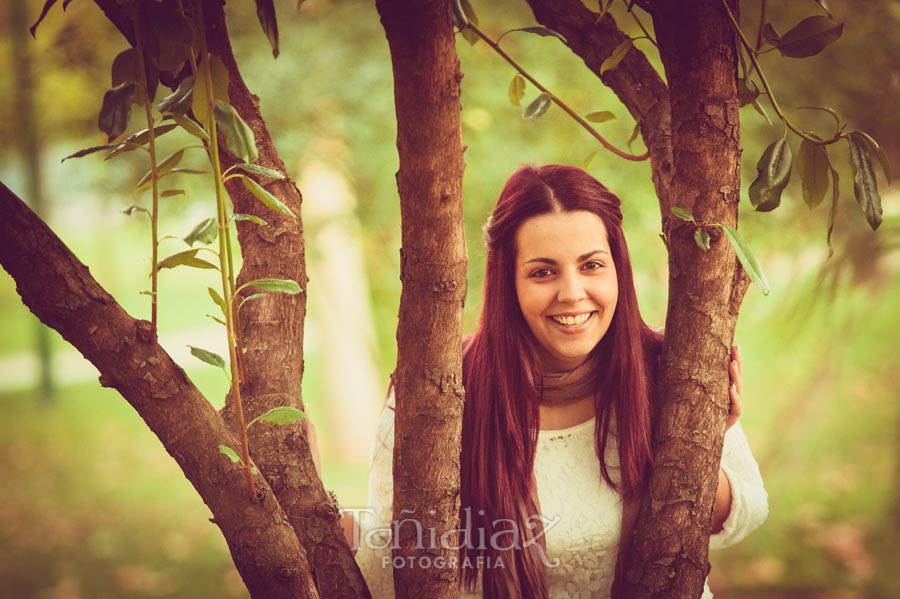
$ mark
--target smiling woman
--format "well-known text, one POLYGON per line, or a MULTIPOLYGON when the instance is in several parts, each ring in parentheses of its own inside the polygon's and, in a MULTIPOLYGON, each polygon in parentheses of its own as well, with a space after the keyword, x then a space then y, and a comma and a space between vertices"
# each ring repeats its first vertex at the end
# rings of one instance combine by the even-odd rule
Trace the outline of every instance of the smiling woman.
POLYGON ((544 367, 567 371, 579 366, 607 332, 616 309, 618 294, 615 263, 610 252, 605 224, 595 213, 580 210, 572 212, 554 212, 530 218, 520 228, 516 236, 517 257, 516 290, 521 311, 540 347, 544 367))
MULTIPOLYGON (((652 428, 658 413, 656 381, 663 336, 649 328, 640 316, 618 198, 583 170, 566 166, 521 167, 506 183, 485 231, 487 254, 483 307, 476 330, 464 342, 463 377, 466 393, 462 430, 460 530, 437 535, 418 526, 422 543, 450 543, 460 554, 455 563, 409 563, 391 553, 399 528, 418 524, 415 515, 391 522, 392 491, 393 397, 389 399, 381 421, 370 479, 370 503, 375 518, 364 519, 357 557, 375 599, 393 597, 391 568, 459 568, 463 597, 609 598, 623 559, 652 459, 652 428)), ((758 468, 739 424, 741 375, 739 355, 735 349, 730 373, 732 413, 728 419, 714 512, 710 521, 711 547, 723 547, 736 542, 762 523, 767 514, 767 499, 758 468)))

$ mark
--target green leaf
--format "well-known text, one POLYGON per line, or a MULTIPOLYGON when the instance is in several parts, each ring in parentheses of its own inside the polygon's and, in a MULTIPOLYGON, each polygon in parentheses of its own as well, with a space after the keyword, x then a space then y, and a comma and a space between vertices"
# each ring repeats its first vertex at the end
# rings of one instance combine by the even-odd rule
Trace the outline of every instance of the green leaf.
POLYGON ((175 122, 191 135, 200 139, 206 142, 210 141, 207 133, 199 123, 185 115, 173 114, 172 117, 175 122))
POLYGON ((582 169, 587 170, 601 150, 598 149, 593 151, 586 155, 582 162, 582 169))
POLYGON ((792 157, 790 148, 785 139, 783 138, 774 142, 767 147, 757 164, 758 175, 749 188, 749 195, 751 203, 757 211, 767 212, 777 208, 781 200, 781 194, 789 181, 792 167, 792 157))
POLYGON ((763 38, 768 42, 776 47, 782 36, 780 34, 770 22, 767 22, 764 26, 762 32, 763 38))
POLYGON ((694 236, 697 246, 704 251, 708 251, 711 247, 710 242, 710 235, 707 230, 702 228, 697 228, 695 232, 694 236))
POLYGON ((856 132, 849 133, 848 140, 850 147, 850 160, 854 177, 854 193, 858 203, 873 231, 878 229, 883 217, 881 199, 878 189, 868 145, 864 138, 856 132))
POLYGON ((640 117, 635 123, 634 127, 630 136, 627 142, 627 144, 630 148, 632 144, 637 138, 640 132, 640 126, 641 122, 640 117))
MULTIPOLYGON (((174 169, 178 165, 184 154, 184 149, 176 151, 159 163, 156 169, 156 176, 158 180, 174 169)), ((148 188, 152 184, 153 170, 151 169, 145 174, 136 186, 135 191, 138 192, 148 188)))
POLYGON ((253 419, 246 427, 248 430, 256 421, 263 421, 272 423, 281 426, 288 425, 307 416, 304 412, 292 406, 280 406, 272 409, 253 419))
POLYGON ((671 212, 677 217, 682 220, 689 222, 696 223, 695 219, 691 212, 681 207, 676 206, 671 208, 671 212))
POLYGON ((474 45, 481 38, 469 27, 469 23, 476 25, 480 24, 478 18, 469 0, 459 0, 458 3, 454 0, 453 9, 454 20, 463 37, 468 41, 470 45, 474 45))
POLYGON ((112 63, 111 70, 111 85, 115 87, 127 82, 141 83, 141 78, 138 67, 137 54, 135 48, 129 48, 116 55, 112 63))
POLYGON ((160 193, 160 197, 170 197, 180 195, 185 195, 185 190, 181 189, 170 189, 164 191, 160 193))
POLYGON ((550 107, 551 101, 547 93, 542 93, 525 108, 522 114, 522 117, 529 120, 533 120, 538 118, 544 114, 548 109, 550 107))
POLYGON ((788 57, 797 58, 809 57, 817 54, 840 37, 843 29, 844 24, 825 16, 812 16, 804 19, 786 33, 774 44, 781 54, 788 57))
POLYGON ((206 120, 210 108, 215 106, 216 101, 228 101, 228 93, 229 73, 223 62, 214 55, 208 55, 209 59, 199 63, 195 75, 195 84, 193 89, 192 110, 195 116, 202 121, 206 120), (206 81, 207 75, 212 78, 213 102, 208 96, 206 81))
POLYGON ((239 159, 244 163, 254 163, 258 158, 258 153, 253 132, 232 106, 217 100, 214 111, 216 123, 225 135, 229 152, 239 159))
MULTIPOLYGON (((114 150, 107 155, 104 160, 108 160, 117 156, 122 153, 133 151, 143 146, 149 142, 150 136, 150 129, 145 129, 132 135, 122 142, 117 145, 114 150)), ((176 128, 176 125, 169 123, 153 127, 154 138, 156 139, 176 128)))
POLYGON ((265 278, 250 281, 240 286, 237 291, 238 292, 248 287, 252 287, 260 290, 290 294, 296 294, 303 291, 302 287, 295 281, 288 279, 265 278))
POLYGON ((206 218, 195 226, 191 232, 183 239, 189 246, 193 246, 195 242, 200 242, 207 245, 211 243, 217 238, 218 230, 217 220, 210 218, 206 218))
POLYGON ((206 314, 207 317, 222 325, 227 327, 227 324, 222 319, 212 315, 208 314, 206 314))
POLYGON ((108 90, 104 95, 101 109, 98 119, 98 128, 107 134, 109 140, 117 138, 125 131, 131 111, 131 106, 135 93, 136 87, 133 82, 127 82, 108 90))
POLYGON ((760 91, 756 85, 752 80, 741 78, 737 79, 737 84, 739 99, 739 107, 754 103, 760 95, 760 91))
POLYGON ((225 371, 226 365, 225 360, 219 355, 213 352, 197 347, 189 345, 191 353, 193 356, 206 363, 221 368, 225 371))
POLYGON ((227 311, 227 307, 225 302, 221 295, 212 287, 208 287, 208 291, 210 296, 216 305, 220 307, 222 314, 225 315, 227 311))
POLYGON ((539 26, 535 26, 531 27, 528 27, 512 29, 505 32, 498 38, 497 43, 499 45, 501 39, 509 33, 518 32, 524 32, 546 37, 554 37, 560 40, 565 44, 567 42, 564 36, 558 32, 548 28, 539 26))
POLYGON ((167 257, 158 263, 156 270, 169 269, 181 266, 187 266, 204 269, 217 269, 216 266, 202 259, 195 257, 200 248, 196 248, 190 250, 182 251, 167 257))
POLYGON ((738 258, 751 280, 760 287, 764 295, 768 295, 770 291, 770 286, 760 264, 750 249, 749 245, 740 233, 736 229, 726 225, 720 225, 725 231, 728 238, 736 253, 738 258))
POLYGON ((275 8, 273 0, 256 0, 257 15, 263 30, 267 37, 272 48, 273 57, 277 58, 280 52, 279 47, 279 38, 278 27, 275 8))
POLYGON ((231 448, 227 446, 223 445, 218 445, 218 451, 223 455, 229 458, 232 463, 237 464, 242 464, 243 462, 239 455, 231 448))
POLYGON ((129 216, 136 211, 146 213, 149 218, 150 213, 148 210, 140 206, 132 205, 122 210, 121 212, 129 216))
POLYGON ((170 113, 174 115, 183 115, 192 109, 193 97, 193 92, 195 77, 192 75, 183 79, 173 93, 165 97, 158 103, 157 108, 161 114, 170 113))
POLYGON ((803 138, 798 155, 798 172, 802 182, 803 198, 810 209, 814 208, 822 202, 828 187, 828 182, 830 167, 827 151, 824 146, 803 138))
POLYGON ((519 106, 524 95, 525 87, 525 80, 518 72, 513 78, 510 83, 508 91, 508 96, 511 103, 516 106, 519 106))
POLYGON ((585 120, 592 122, 600 123, 615 119, 615 115, 609 111, 599 111, 590 113, 585 116, 585 120))
POLYGON ((268 223, 264 220, 254 215, 235 213, 231 215, 232 219, 236 221, 248 221, 253 222, 258 225, 267 225, 268 223))
POLYGON ((769 117, 762 104, 760 103, 758 98, 752 102, 753 108, 764 118, 769 126, 772 126, 772 123, 769 117))
POLYGON ((265 167, 255 164, 240 164, 237 168, 250 173, 258 174, 278 180, 282 180, 286 178, 284 174, 277 170, 265 167))
POLYGON ((121 144, 116 143, 111 144, 107 144, 85 148, 67 156, 60 161, 64 162, 69 159, 74 158, 78 158, 100 151, 109 149, 114 148, 121 144))
POLYGON ((266 295, 262 293, 256 293, 246 297, 240 302, 239 309, 243 308, 243 305, 251 301, 254 301, 262 298, 266 295))
POLYGON ((828 255, 826 260, 831 258, 833 254, 833 248, 831 240, 837 213, 837 206, 839 199, 839 176, 836 170, 831 167, 832 185, 832 203, 829 218, 826 240, 828 251, 828 255))
POLYGON ((193 258, 189 260, 183 265, 187 266, 200 269, 218 270, 220 268, 218 266, 200 258, 193 258))
POLYGON ((246 189, 250 192, 265 205, 271 209, 285 214, 291 216, 296 222, 296 217, 289 207, 288 207, 251 178, 242 176, 241 179, 246 189))
POLYGON ((469 25, 467 17, 459 0, 454 0, 451 4, 453 21, 456 28, 461 31, 465 30, 469 25))
POLYGON ((608 71, 616 68, 621 62, 632 48, 634 40, 630 38, 620 44, 613 52, 610 56, 605 59, 601 65, 599 73, 601 76, 608 71))
POLYGON ((599 0, 598 4, 600 9, 600 13, 595 20, 595 24, 599 24, 602 19, 608 13, 610 8, 614 1, 615 0, 609 0, 604 6, 603 0, 599 0))
POLYGON ((892 174, 889 162, 883 149, 871 136, 864 132, 859 131, 854 133, 860 136, 869 146, 870 150, 876 154, 889 185, 891 184, 892 178, 892 174))

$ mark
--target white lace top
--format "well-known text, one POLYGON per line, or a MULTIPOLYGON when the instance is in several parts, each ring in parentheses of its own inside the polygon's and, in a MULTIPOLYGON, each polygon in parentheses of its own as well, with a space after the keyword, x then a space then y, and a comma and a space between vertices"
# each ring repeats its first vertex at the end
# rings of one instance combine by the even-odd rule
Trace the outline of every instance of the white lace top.
MULTIPOLYGON (((546 575, 551 599, 607 599, 614 576, 622 518, 622 506, 618 496, 602 479, 594 449, 594 419, 566 429, 539 432, 535 464, 535 476, 544 525, 548 565, 546 575)), ((357 560, 374 599, 394 599, 389 532, 392 506, 392 461, 394 429, 393 396, 382 415, 374 449, 369 484, 369 506, 375 514, 360 514, 361 534, 357 560)), ((722 548, 738 542, 763 522, 768 514, 767 496, 760 473, 739 423, 726 433, 721 465, 731 484, 733 499, 731 509, 722 531, 710 537, 710 548, 722 548)), ((618 463, 615 448, 607 446, 607 463, 613 467, 618 463)), ((463 592, 462 599, 477 599, 481 593, 471 594, 463 592)), ((712 594, 706 586, 702 599, 712 599, 712 594)))

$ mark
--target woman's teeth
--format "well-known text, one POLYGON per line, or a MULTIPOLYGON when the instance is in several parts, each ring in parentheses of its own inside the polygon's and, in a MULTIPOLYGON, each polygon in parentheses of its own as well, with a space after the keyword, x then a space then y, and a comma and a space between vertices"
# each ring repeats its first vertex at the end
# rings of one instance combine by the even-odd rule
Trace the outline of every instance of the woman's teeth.
POLYGON ((585 313, 574 316, 552 316, 551 319, 560 324, 567 326, 577 326, 586 322, 592 313, 585 313))

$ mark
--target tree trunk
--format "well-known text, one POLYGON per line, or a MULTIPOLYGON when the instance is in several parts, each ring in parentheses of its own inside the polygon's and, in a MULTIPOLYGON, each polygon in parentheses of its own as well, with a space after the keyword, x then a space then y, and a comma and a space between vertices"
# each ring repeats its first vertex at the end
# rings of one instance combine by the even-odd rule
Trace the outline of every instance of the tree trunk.
MULTIPOLYGON (((625 585, 627 598, 697 599, 709 572, 708 555, 710 524, 729 401, 727 368, 738 312, 748 282, 726 237, 717 228, 709 230, 714 239, 710 251, 703 252, 694 241, 695 225, 664 214, 664 229, 668 238, 670 283, 665 345, 662 360, 661 386, 663 405, 656 432, 655 463, 632 540, 625 585)), ((653 20, 670 90, 674 174, 670 193, 677 205, 692 212, 698 222, 736 226, 740 188, 740 124, 736 80, 737 58, 734 33, 721 4, 704 0, 670 1, 653 4, 653 20)))
MULTIPOLYGON (((676 205, 692 212, 698 222, 736 225, 740 186, 740 140, 734 35, 720 3, 695 0, 688 2, 659 2, 643 5, 652 12, 668 89, 642 53, 633 48, 618 67, 600 76, 641 124, 642 136, 648 148, 669 251, 670 287, 661 383, 664 407, 656 430, 656 463, 635 529, 624 588, 626 597, 699 598, 708 570, 708 538, 728 403, 727 365, 738 312, 748 281, 721 229, 711 229, 712 248, 705 253, 694 243, 695 226, 671 217, 671 208, 676 205), (719 364, 714 369, 700 365, 719 364)), ((575 0, 528 0, 539 22, 565 35, 569 47, 599 76, 600 65, 625 38, 610 14, 596 23, 597 15, 575 0)))
POLYGON ((450 566, 458 557, 456 536, 448 534, 443 544, 440 536, 458 528, 461 419, 464 396, 461 374, 461 318, 466 289, 467 262, 462 217, 461 185, 464 168, 460 123, 460 75, 449 0, 378 0, 376 4, 389 42, 393 66, 400 166, 397 176, 402 222, 401 279, 403 284, 398 329, 398 366, 393 376, 396 398, 394 466, 394 520, 408 522, 399 528, 399 544, 394 550, 395 569, 394 578, 397 597, 438 599, 458 597, 458 571, 450 566), (436 531, 436 541, 428 537, 431 530, 436 531))
MULTIPOLYGON (((316 472, 302 421, 288 426, 254 426, 250 431, 251 454, 281 503, 308 554, 316 585, 322 596, 335 599, 366 599, 370 596, 364 580, 344 538, 333 504, 316 472)), ((303 370, 303 340, 306 292, 293 296, 277 294, 246 304, 241 313, 241 338, 247 371, 247 384, 241 389, 246 419, 251 419, 275 407, 288 405, 303 409, 301 382, 303 370)), ((243 258, 238 284, 261 278, 284 278, 296 280, 304 289, 308 288, 302 221, 299 217, 302 197, 291 177, 287 176, 283 181, 260 182, 299 216, 296 225, 289 217, 267 209, 236 180, 225 184, 237 213, 261 214, 270 225, 262 227, 249 223, 238 223, 238 232, 243 258)), ((234 58, 227 31, 223 6, 218 0, 205 0, 204 7, 207 40, 211 52, 220 58, 229 70, 229 101, 254 132, 259 153, 258 163, 287 174, 259 110, 259 100, 246 87, 234 58)), ((220 135, 220 154, 228 167, 235 162, 220 135)), ((226 420, 230 421, 230 405, 225 408, 226 420)))
POLYGON ((100 384, 115 388, 132 405, 180 467, 210 509, 229 546, 235 564, 254 599, 293 598, 318 598, 306 565, 306 555, 273 493, 263 478, 256 475, 257 496, 248 496, 241 468, 219 453, 218 446, 238 447, 238 442, 219 415, 157 342, 149 322, 132 319, 92 277, 89 272, 40 219, 4 185, 0 184, 0 262, 13 278, 23 301, 43 323, 55 329, 101 371, 100 384))

